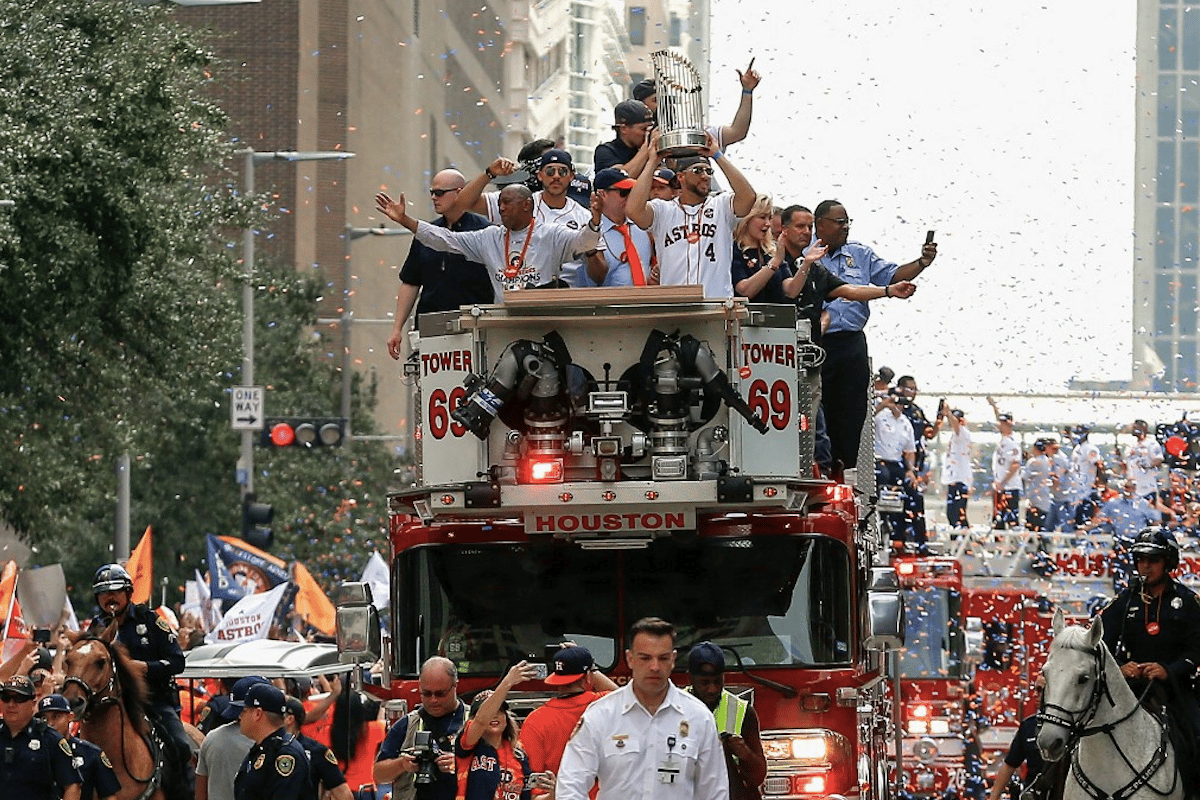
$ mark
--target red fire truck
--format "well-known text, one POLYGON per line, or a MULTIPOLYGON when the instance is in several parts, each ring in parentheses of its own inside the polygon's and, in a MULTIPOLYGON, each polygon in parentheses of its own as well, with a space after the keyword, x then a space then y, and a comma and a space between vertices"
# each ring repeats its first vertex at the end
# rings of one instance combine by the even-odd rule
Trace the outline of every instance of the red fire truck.
POLYGON ((1045 658, 1050 616, 1039 592, 1013 582, 984 580, 976 576, 964 576, 962 559, 949 557, 899 558, 894 562, 902 588, 906 613, 906 648, 897 655, 905 790, 912 797, 960 797, 983 796, 1006 752, 1021 720, 1035 709, 1028 688, 1045 658))
MULTIPOLYGON (((569 639, 589 648, 601 669, 619 680, 629 674, 622 656, 630 623, 654 615, 675 623, 681 654, 703 639, 717 643, 727 653, 727 689, 751 699, 758 713, 769 767, 763 795, 772 798, 890 798, 892 712, 886 691, 885 654, 902 643, 903 611, 892 567, 883 564, 880 538, 866 511, 875 476, 866 473, 862 488, 813 478, 813 371, 823 356, 790 308, 703 299, 695 286, 509 293, 504 304, 422 316, 416 380, 420 431, 418 483, 391 498, 391 633, 386 696, 416 703, 418 666, 432 654, 456 662, 464 695, 495 684, 512 662, 543 659, 547 648, 569 639)), ((367 614, 341 608, 343 646, 369 656, 367 614)), ((509 696, 514 708, 529 710, 548 696, 543 685, 530 681, 509 696)))

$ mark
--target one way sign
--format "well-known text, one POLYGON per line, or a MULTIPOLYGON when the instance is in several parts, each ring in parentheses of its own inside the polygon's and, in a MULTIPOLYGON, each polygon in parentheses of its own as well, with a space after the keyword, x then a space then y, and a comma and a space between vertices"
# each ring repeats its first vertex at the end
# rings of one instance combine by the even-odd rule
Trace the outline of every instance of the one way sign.
POLYGON ((234 386, 233 391, 233 397, 231 405, 231 414, 232 426, 234 430, 260 430, 264 429, 263 412, 263 386, 234 386))

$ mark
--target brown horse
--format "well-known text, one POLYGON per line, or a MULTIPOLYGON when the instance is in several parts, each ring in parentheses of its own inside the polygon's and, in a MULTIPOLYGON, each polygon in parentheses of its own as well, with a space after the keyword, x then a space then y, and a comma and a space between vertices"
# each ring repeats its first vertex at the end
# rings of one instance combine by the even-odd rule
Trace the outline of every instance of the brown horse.
POLYGON ((99 636, 81 634, 74 637, 65 657, 62 693, 69 703, 75 716, 81 722, 80 737, 100 747, 109 758, 121 784, 118 800, 163 800, 163 747, 155 740, 147 715, 147 690, 144 678, 133 669, 123 645, 114 641, 116 629, 113 625, 99 636))

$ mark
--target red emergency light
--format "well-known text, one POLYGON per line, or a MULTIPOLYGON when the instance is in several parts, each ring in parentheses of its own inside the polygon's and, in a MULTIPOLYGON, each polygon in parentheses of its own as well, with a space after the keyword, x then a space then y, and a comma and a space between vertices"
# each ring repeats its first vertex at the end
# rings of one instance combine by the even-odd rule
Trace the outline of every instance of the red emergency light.
POLYGON ((559 483, 563 482, 564 471, 563 460, 559 458, 547 459, 543 458, 531 461, 528 465, 528 479, 530 483, 559 483))

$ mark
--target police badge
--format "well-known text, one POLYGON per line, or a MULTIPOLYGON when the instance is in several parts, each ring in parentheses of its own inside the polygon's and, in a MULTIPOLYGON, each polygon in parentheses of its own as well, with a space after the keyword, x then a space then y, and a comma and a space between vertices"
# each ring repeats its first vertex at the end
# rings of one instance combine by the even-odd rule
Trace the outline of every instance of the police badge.
POLYGON ((253 769, 256 770, 260 769, 265 763, 265 754, 260 753, 253 765, 253 769))
MULTIPOLYGON (((38 751, 41 747, 41 741, 37 739, 32 739, 29 743, 29 749, 33 751, 38 751)), ((65 751, 68 755, 72 755, 68 744, 66 747, 65 751)), ((60 743, 65 743, 65 739, 60 741, 60 743)))
POLYGON ((144 624, 138 624, 135 629, 135 632, 139 635, 145 635, 147 632, 147 626, 144 624))
POLYGON ((275 765, 280 776, 287 777, 291 775, 295 767, 296 762, 294 757, 290 755, 279 755, 276 760, 275 765))

